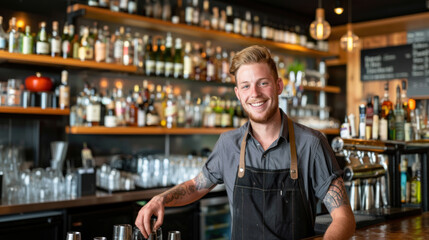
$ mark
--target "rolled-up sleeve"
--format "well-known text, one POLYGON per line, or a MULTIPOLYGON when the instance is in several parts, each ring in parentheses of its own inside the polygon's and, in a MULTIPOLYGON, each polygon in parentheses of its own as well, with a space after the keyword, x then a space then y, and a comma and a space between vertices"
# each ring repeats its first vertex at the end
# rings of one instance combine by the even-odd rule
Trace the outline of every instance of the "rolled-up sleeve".
POLYGON ((342 171, 339 166, 334 154, 325 137, 320 136, 318 142, 314 146, 312 150, 314 157, 313 159, 314 161, 312 165, 313 167, 312 172, 314 173, 310 175, 312 179, 312 186, 314 187, 315 195, 318 199, 323 199, 325 196, 332 181, 342 175, 342 171))
POLYGON ((223 163, 222 159, 224 159, 225 158, 224 153, 225 153, 224 148, 224 139, 223 135, 221 135, 214 148, 212 152, 209 156, 207 161, 204 166, 203 165, 202 171, 205 177, 210 180, 213 184, 223 184, 224 182, 223 169, 223 163))

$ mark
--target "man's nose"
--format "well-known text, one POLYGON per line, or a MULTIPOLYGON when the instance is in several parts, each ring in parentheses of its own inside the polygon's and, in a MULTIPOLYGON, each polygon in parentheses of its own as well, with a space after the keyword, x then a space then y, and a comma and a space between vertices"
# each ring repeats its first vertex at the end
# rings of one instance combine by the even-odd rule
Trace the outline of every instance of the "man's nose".
POLYGON ((260 94, 260 90, 256 84, 254 85, 253 85, 249 88, 251 88, 250 91, 251 97, 258 97, 260 94))

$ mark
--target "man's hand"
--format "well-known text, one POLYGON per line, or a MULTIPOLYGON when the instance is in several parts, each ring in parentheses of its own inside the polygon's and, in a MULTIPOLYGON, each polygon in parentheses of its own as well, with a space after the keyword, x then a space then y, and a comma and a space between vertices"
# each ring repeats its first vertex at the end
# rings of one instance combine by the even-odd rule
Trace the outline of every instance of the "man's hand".
POLYGON ((324 239, 349 239, 353 234, 355 230, 355 221, 353 213, 351 209, 346 191, 344 185, 343 180, 340 176, 339 178, 333 180, 323 200, 323 201, 331 216, 333 220, 331 224, 324 235, 324 239))
POLYGON ((139 229, 143 235, 146 239, 148 238, 153 229, 150 228, 150 220, 153 215, 157 216, 157 220, 155 224, 154 229, 157 229, 162 225, 164 216, 164 208, 163 197, 161 196, 155 196, 145 205, 141 208, 135 221, 135 224, 139 229))
POLYGON ((139 229, 146 239, 152 231, 150 228, 150 220, 153 215, 157 216, 157 220, 155 224, 154 229, 158 229, 162 225, 164 217, 164 207, 182 206, 193 202, 198 200, 206 194, 217 185, 211 183, 209 179, 206 178, 202 172, 193 179, 176 186, 169 190, 163 193, 152 198, 146 205, 141 208, 135 221, 135 224, 139 229))

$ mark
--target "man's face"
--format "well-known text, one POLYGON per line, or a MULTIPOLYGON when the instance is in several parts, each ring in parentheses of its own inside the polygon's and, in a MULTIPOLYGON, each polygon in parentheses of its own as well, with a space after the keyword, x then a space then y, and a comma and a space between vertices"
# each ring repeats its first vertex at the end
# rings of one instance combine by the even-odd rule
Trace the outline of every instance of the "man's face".
POLYGON ((278 110, 278 95, 283 91, 283 82, 280 80, 273 77, 267 63, 253 63, 243 65, 239 68, 236 75, 237 85, 235 88, 235 92, 242 105, 244 110, 252 121, 259 123, 266 123, 270 121, 278 110))

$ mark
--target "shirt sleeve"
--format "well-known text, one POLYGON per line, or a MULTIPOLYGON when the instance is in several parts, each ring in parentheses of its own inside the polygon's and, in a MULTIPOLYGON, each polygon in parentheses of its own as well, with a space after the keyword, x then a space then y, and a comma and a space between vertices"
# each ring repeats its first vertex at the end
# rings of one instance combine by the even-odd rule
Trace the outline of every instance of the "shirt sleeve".
POLYGON ((312 182, 312 185, 314 189, 315 195, 318 199, 323 199, 325 196, 332 181, 342 175, 342 171, 339 166, 334 154, 327 140, 324 136, 320 135, 318 140, 314 146, 313 150, 314 158, 314 163, 312 164, 312 168, 311 172, 314 174, 310 174, 312 182))
POLYGON ((224 159, 224 149, 223 145, 224 145, 223 135, 221 135, 219 139, 215 145, 212 152, 209 156, 207 161, 204 166, 203 165, 202 171, 205 177, 210 180, 213 184, 222 184, 224 183, 223 176, 223 163, 222 159, 224 159))

